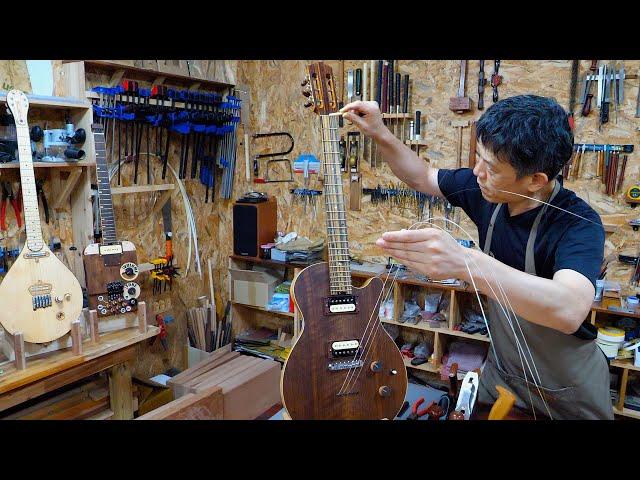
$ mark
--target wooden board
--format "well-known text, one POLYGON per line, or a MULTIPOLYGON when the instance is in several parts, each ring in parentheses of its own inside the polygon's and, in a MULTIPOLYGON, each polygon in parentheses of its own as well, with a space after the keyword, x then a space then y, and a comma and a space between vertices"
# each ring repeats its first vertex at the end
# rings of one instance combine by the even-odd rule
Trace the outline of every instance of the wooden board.
POLYGON ((212 353, 210 357, 205 359, 186 370, 168 380, 167 385, 173 389, 175 399, 189 392, 184 385, 190 381, 206 372, 219 366, 240 356, 239 352, 231 352, 231 346, 230 344, 212 353))
POLYGON ((185 385, 189 392, 196 393, 210 386, 217 385, 227 379, 247 369, 254 367, 259 361, 257 357, 241 356, 219 367, 192 380, 185 385))
POLYGON ((137 420, 218 420, 223 418, 223 402, 222 389, 218 386, 213 386, 196 393, 189 393, 150 412, 137 418, 137 420))
POLYGON ((280 391, 279 387, 281 371, 279 363, 271 360, 261 359, 258 364, 230 378, 219 384, 223 394, 224 402, 224 420, 249 420, 254 419, 280 401, 280 391))

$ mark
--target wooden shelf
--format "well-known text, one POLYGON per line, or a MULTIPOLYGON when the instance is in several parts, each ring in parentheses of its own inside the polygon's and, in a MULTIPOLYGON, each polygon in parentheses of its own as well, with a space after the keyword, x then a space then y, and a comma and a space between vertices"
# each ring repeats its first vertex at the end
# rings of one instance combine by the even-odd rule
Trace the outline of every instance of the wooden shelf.
MULTIPOLYGON (((92 107, 90 102, 71 97, 65 97, 47 96, 27 94, 27 98, 29 102, 29 107, 44 107, 62 109, 77 109, 84 110, 91 109, 92 107)), ((7 91, 0 91, 0 102, 6 102, 7 91)))
POLYGON ((623 408, 621 412, 618 408, 614 406, 613 409, 614 414, 628 417, 636 419, 640 419, 640 411, 633 410, 628 408, 623 408))
POLYGON ((381 322, 419 330, 421 330, 442 333, 442 334, 483 341, 490 342, 490 340, 488 336, 477 334, 469 334, 461 331, 451 330, 447 328, 433 328, 423 324, 427 322, 420 322, 417 324, 412 324, 406 322, 402 323, 391 320, 381 320, 381 322))
POLYGON ((275 314, 283 316, 291 317, 292 318, 294 317, 294 313, 289 312, 285 312, 274 310, 267 310, 266 308, 250 305, 232 301, 231 303, 235 305, 237 305, 251 309, 262 311, 266 313, 275 314))
POLYGON ((411 364, 411 359, 407 358, 408 357, 403 356, 403 360, 405 367, 420 370, 434 373, 438 373, 441 367, 434 365, 429 362, 424 363, 416 366, 411 364))
MULTIPOLYGON (((88 167, 96 165, 95 161, 85 160, 80 160, 76 162, 33 162, 33 168, 63 168, 84 167, 88 167)), ((18 169, 20 165, 17 161, 16 162, 0 163, 0 169, 18 169)))
POLYGON ((634 313, 629 312, 617 311, 612 310, 602 307, 600 302, 593 302, 591 311, 593 311, 615 315, 633 318, 640 318, 640 309, 635 309, 634 313))
POLYGON ((159 184, 157 185, 137 185, 121 187, 111 187, 111 195, 127 194, 136 193, 142 193, 156 191, 170 191, 175 189, 175 184, 159 184))
POLYGON ((408 145, 412 146, 416 145, 423 146, 427 146, 427 144, 426 140, 405 140, 405 144, 408 145))
MULTIPOLYGON (((265 259, 258 259, 251 257, 246 257, 238 255, 231 255, 230 258, 234 260, 245 261, 245 262, 254 263, 262 265, 279 267, 290 268, 304 268, 312 264, 302 263, 295 263, 265 259)), ((319 260, 313 263, 319 263, 325 260, 319 260)))
POLYGON ((409 113, 383 113, 382 116, 385 119, 413 119, 413 115, 409 113))
MULTIPOLYGON (((163 77, 169 80, 182 84, 192 85, 197 84, 211 88, 212 87, 219 90, 235 86, 232 84, 192 77, 183 74, 167 73, 156 70, 147 69, 139 67, 130 66, 107 60, 83 60, 87 70, 90 68, 95 69, 112 71, 119 70, 123 70, 127 73, 132 73, 146 80, 153 81, 159 77, 163 77)), ((64 62, 73 62, 79 60, 63 61, 64 62)))
POLYGON ((640 371, 640 367, 634 366, 633 361, 633 359, 627 359, 623 360, 612 360, 610 363, 611 366, 630 370, 640 371))

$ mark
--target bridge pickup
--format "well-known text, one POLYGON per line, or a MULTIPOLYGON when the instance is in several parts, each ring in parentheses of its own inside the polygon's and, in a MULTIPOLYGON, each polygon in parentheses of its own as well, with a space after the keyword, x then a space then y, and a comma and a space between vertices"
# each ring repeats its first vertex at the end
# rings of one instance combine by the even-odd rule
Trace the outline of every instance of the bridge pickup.
POLYGON ((328 369, 331 371, 339 371, 347 369, 358 368, 362 367, 364 364, 363 360, 347 360, 343 361, 330 362, 328 365, 328 369))
POLYGON ((32 307, 34 311, 41 308, 46 308, 51 306, 52 304, 51 295, 37 295, 32 298, 32 307))
POLYGON ((338 357, 353 356, 357 354, 360 345, 358 340, 351 340, 347 341, 336 341, 331 344, 331 356, 334 358, 338 357))
POLYGON ((324 304, 324 311, 325 315, 352 313, 356 313, 359 311, 358 304, 358 300, 356 296, 351 294, 342 294, 340 295, 333 295, 325 299, 324 304))

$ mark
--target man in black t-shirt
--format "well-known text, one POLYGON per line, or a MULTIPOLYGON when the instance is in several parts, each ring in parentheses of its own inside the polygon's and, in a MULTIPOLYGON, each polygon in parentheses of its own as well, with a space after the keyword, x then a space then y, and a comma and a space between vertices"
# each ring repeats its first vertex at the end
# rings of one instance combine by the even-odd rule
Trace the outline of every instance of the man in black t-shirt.
POLYGON ((603 259, 604 231, 598 214, 572 192, 562 187, 558 174, 572 155, 573 136, 564 110, 555 100, 531 95, 509 97, 491 106, 477 121, 477 160, 474 169, 438 169, 430 167, 386 128, 376 102, 353 102, 342 108, 343 115, 374 141, 395 175, 415 190, 441 197, 462 208, 477 226, 481 250, 465 249, 446 233, 436 228, 385 232, 376 244, 412 270, 434 279, 459 278, 475 285, 488 299, 487 319, 491 338, 491 348, 482 373, 478 402, 489 404, 497 399, 496 385, 503 385, 517 396, 516 406, 529 414, 557 419, 613 419, 607 360, 595 343, 591 325, 585 321, 590 311, 595 290, 594 285, 603 259))

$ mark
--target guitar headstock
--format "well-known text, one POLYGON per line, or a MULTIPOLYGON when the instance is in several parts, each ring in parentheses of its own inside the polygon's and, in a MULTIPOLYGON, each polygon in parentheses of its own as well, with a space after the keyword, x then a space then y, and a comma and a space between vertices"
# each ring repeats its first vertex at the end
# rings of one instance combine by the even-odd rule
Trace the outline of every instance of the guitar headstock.
POLYGON ((305 107, 313 107, 314 112, 320 115, 326 115, 337 112, 339 108, 338 103, 333 73, 331 67, 321 62, 309 64, 306 68, 306 78, 302 83, 303 91, 303 95, 309 98, 309 102, 305 103, 305 107))
POLYGON ((29 106, 29 102, 26 96, 22 91, 16 90, 12 90, 7 93, 7 104, 14 118, 15 126, 27 126, 27 114, 29 106))

